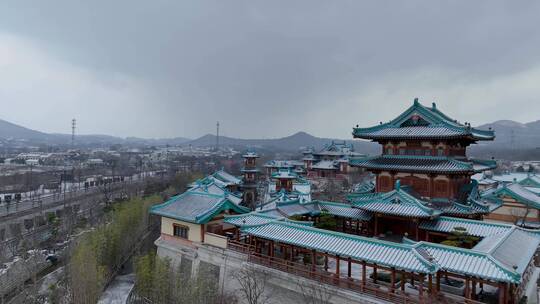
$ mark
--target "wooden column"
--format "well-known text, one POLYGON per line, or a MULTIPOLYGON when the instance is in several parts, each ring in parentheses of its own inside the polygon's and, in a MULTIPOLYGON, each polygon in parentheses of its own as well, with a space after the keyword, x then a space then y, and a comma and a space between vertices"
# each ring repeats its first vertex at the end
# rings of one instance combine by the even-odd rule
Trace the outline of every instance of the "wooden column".
POLYGON ((328 257, 327 253, 325 253, 324 262, 324 267, 325 271, 328 271, 328 257))
POLYGON ((419 297, 419 301, 420 303, 424 303, 424 298, 423 300, 424 292, 424 275, 420 275, 419 280, 418 289, 419 297))
POLYGON ((351 258, 349 256, 348 261, 348 278, 351 278, 352 268, 351 258))
POLYGON ((377 267, 375 264, 373 267, 373 283, 375 283, 376 285, 377 281, 377 267))
POLYGON ((268 252, 268 256, 271 257, 273 256, 273 241, 270 241, 268 245, 268 249, 267 247, 268 252))
POLYGON ((341 277, 340 276, 340 256, 338 255, 335 256, 336 262, 336 271, 335 273, 337 278, 341 277))
POLYGON ((391 280, 390 284, 391 284, 390 288, 390 292, 393 293, 394 293, 395 289, 395 281, 396 275, 395 270, 393 267, 391 270, 391 280))
POLYGON ((361 286, 361 290, 363 291, 366 284, 366 262, 364 261, 362 261, 362 273, 361 286))
POLYGON ((499 304, 505 304, 506 302, 506 284, 502 283, 500 283, 499 286, 499 304))
POLYGON ((312 271, 315 272, 316 270, 316 263, 317 255, 316 250, 312 250, 312 271))
POLYGON ((476 296, 477 292, 476 287, 477 283, 476 285, 476 280, 473 278, 471 282, 472 286, 472 293, 471 298, 475 300, 476 300, 476 296))
POLYGON ((404 272, 401 272, 400 287, 401 291, 405 292, 405 284, 406 276, 404 272))
POLYGON ((433 294, 432 274, 428 274, 428 292, 431 294, 433 294))
POLYGON ((471 298, 470 289, 470 281, 469 277, 466 277, 465 282, 465 286, 464 293, 465 293, 464 295, 466 299, 470 299, 471 298))
POLYGON ((375 237, 378 236, 378 216, 379 215, 375 214, 374 219, 374 235, 375 237))
POLYGON ((295 252, 294 250, 294 246, 291 245, 291 250, 290 261, 293 262, 294 260, 295 255, 294 252, 295 252))
POLYGON ((436 274, 436 292, 439 292, 440 290, 440 284, 441 274, 442 273, 438 272, 436 274))
POLYGON ((417 219, 414 220, 415 226, 415 240, 418 241, 419 241, 419 220, 417 219))

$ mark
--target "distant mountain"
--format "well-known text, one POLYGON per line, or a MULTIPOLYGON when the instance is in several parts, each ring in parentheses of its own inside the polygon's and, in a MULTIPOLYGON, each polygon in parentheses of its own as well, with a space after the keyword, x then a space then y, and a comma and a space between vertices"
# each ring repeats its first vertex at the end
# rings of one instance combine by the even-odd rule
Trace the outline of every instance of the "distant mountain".
MULTIPOLYGON (((33 144, 43 144, 41 143, 60 145, 67 145, 71 143, 71 134, 46 133, 26 128, 0 119, 0 139, 7 140, 23 140, 33 144)), ((95 134, 97 135, 76 135, 76 143, 79 145, 105 145, 122 144, 145 145, 154 145, 158 146, 165 145, 178 145, 186 142, 192 139, 179 137, 175 138, 155 139, 149 139, 132 137, 124 138, 107 135, 95 134)))
MULTIPOLYGON (((515 150, 521 150, 528 155, 540 158, 540 120, 527 123, 522 123, 510 120, 500 120, 477 127, 481 129, 495 129, 496 139, 492 142, 481 142, 477 145, 473 145, 470 150, 473 155, 511 158, 515 150)), ((298 132, 287 137, 271 139, 243 139, 224 136, 220 136, 220 145, 236 147, 241 150, 250 147, 286 151, 297 151, 301 148, 310 147, 321 148, 326 144, 336 139, 316 137, 305 132, 298 132)), ((173 138, 150 139, 133 137, 123 138, 106 135, 77 135, 76 139, 77 145, 104 146, 115 144, 146 145, 162 146, 171 145, 215 146, 216 141, 216 135, 208 134, 193 140, 181 137, 173 138)), ((31 144, 69 145, 71 141, 71 134, 50 134, 23 127, 0 119, 0 140, 5 141, 15 140, 19 141, 23 140, 31 144)), ((373 154, 380 152, 380 147, 376 144, 367 141, 355 140, 349 138, 346 142, 353 143, 357 151, 362 153, 373 154)))
POLYGON ((500 120, 480 126, 477 128, 484 129, 492 128, 495 132, 496 137, 493 143, 489 144, 492 146, 508 148, 511 146, 513 148, 540 148, 540 120, 527 123, 522 123, 510 120, 500 120))
MULTIPOLYGON (((311 147, 319 149, 333 140, 342 140, 338 139, 324 138, 316 137, 305 132, 296 132, 298 133, 282 138, 268 139, 242 139, 223 136, 219 138, 220 145, 236 147, 242 149, 248 147, 287 151, 297 151, 302 148, 311 147)), ((367 141, 359 141, 347 140, 347 142, 354 144, 356 151, 363 153, 377 153, 380 149, 378 145, 367 141)), ((184 143, 194 146, 212 146, 216 144, 216 135, 208 134, 197 139, 184 143)))
POLYGON ((9 139, 26 139, 30 140, 35 139, 40 139, 47 138, 48 134, 26 128, 0 119, 0 138, 9 139))

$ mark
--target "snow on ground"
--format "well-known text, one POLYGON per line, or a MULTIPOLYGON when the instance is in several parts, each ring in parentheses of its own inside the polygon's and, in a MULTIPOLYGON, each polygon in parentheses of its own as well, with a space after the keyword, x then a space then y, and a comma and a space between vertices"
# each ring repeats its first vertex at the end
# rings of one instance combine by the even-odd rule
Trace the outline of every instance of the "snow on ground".
POLYGON ((46 295, 49 293, 51 285, 55 285, 61 278, 63 274, 64 269, 63 265, 62 267, 60 267, 54 271, 48 274, 42 279, 42 283, 39 290, 39 294, 42 295, 46 295))
POLYGON ((134 285, 135 280, 135 276, 132 272, 132 274, 122 275, 117 276, 113 282, 109 286, 101 296, 97 304, 122 304, 126 303, 127 298, 131 290, 134 285))

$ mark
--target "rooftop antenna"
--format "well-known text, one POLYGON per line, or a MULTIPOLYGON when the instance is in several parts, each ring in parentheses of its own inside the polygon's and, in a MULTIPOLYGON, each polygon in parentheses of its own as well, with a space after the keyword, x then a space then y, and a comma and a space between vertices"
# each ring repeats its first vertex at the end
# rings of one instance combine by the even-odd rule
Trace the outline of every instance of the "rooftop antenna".
POLYGON ((217 121, 216 126, 216 151, 219 151, 219 129, 220 125, 219 121, 217 121))
POLYGON ((74 147, 75 143, 75 135, 76 123, 76 119, 72 119, 72 129, 71 144, 72 148, 74 147))

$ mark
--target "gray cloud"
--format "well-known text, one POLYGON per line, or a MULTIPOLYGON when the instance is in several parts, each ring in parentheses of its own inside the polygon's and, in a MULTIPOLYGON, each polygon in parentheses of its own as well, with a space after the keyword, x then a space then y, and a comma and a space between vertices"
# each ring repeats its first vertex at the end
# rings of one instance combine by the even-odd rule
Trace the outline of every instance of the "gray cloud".
POLYGON ((245 137, 276 137, 303 130, 322 136, 349 137, 351 125, 367 125, 391 118, 409 105, 416 95, 429 104, 435 98, 440 107, 456 118, 477 124, 504 118, 525 121, 540 119, 540 86, 540 38, 538 34, 540 6, 537 1, 525 1, 518 4, 499 1, 450 2, 413 1, 112 1, 37 1, 33 3, 18 1, 0 2, 0 67, 2 118, 47 131, 68 132, 71 117, 79 118, 80 132, 146 136, 197 136, 213 131, 216 119, 222 121, 224 134, 245 137))

